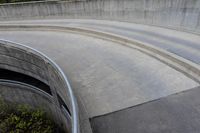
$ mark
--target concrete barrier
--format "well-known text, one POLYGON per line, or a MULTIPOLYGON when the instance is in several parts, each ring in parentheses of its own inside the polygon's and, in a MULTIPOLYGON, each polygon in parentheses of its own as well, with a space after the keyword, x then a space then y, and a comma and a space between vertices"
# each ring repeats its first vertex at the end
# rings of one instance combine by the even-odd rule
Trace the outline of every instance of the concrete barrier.
POLYGON ((23 74, 40 81, 45 84, 49 86, 50 94, 41 89, 25 83, 21 82, 12 81, 6 80, 0 80, 1 87, 1 91, 0 96, 8 100, 23 103, 27 103, 31 105, 41 105, 45 108, 48 113, 52 115, 53 119, 68 132, 79 133, 79 123, 78 118, 79 120, 77 105, 76 100, 74 96, 70 85, 66 77, 60 68, 52 61, 46 56, 36 50, 26 46, 12 42, 4 40, 0 40, 0 68, 3 69, 15 72, 16 73, 23 74))
POLYGON ((193 32, 200 33, 200 0, 88 0, 76 1, 53 1, 35 2, 31 2, 12 4, 4 4, 0 5, 0 20, 28 19, 40 18, 61 18, 88 19, 86 18, 93 19, 101 19, 112 20, 125 21, 152 25, 164 27, 171 28, 178 30, 184 30, 189 32, 193 32))

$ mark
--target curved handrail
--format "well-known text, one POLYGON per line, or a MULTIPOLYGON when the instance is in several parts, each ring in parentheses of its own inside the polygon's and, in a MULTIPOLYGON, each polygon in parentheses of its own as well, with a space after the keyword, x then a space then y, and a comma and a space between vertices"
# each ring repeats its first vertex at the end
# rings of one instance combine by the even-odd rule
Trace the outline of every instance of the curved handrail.
POLYGON ((31 51, 37 53, 37 55, 38 55, 45 60, 47 60, 49 64, 50 63, 56 70, 57 68, 57 71, 60 75, 65 83, 66 88, 68 89, 67 91, 69 92, 70 100, 72 108, 72 133, 78 133, 80 132, 79 125, 79 121, 78 108, 76 99, 73 93, 72 87, 71 86, 69 82, 67 77, 66 77, 64 73, 58 65, 47 56, 41 52, 33 48, 20 43, 15 42, 3 39, 0 39, 0 43, 12 45, 16 47, 18 44, 18 47, 23 49, 27 51, 31 51))

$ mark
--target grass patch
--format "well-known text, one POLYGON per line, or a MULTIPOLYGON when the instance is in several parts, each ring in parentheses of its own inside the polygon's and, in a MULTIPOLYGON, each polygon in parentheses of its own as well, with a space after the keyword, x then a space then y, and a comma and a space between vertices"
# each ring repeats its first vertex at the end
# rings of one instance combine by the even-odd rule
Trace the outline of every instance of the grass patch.
POLYGON ((4 101, 0 99, 0 133, 63 133, 63 130, 59 129, 57 125, 55 124, 53 120, 50 119, 42 109, 34 109, 27 105, 12 104, 4 101))

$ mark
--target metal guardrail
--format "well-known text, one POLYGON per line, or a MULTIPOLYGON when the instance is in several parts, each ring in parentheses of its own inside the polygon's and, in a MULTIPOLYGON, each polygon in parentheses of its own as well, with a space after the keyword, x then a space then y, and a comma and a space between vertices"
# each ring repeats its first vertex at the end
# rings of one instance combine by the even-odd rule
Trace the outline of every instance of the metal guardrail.
MULTIPOLYGON (((46 63, 50 65, 55 69, 56 73, 56 74, 60 75, 58 77, 62 79, 59 79, 63 81, 63 85, 65 89, 66 92, 68 93, 70 101, 68 102, 71 104, 64 103, 68 106, 72 106, 71 107, 67 107, 71 109, 70 111, 71 115, 71 132, 74 133, 78 133, 80 132, 79 125, 79 116, 77 102, 70 84, 67 78, 64 73, 58 65, 48 57, 39 51, 35 49, 25 45, 11 41, 6 40, 4 39, 0 39, 0 45, 5 45, 9 47, 15 47, 13 48, 21 49, 27 52, 27 53, 31 53, 36 55, 42 58, 46 63)), ((62 107, 63 109, 63 106, 62 107)))

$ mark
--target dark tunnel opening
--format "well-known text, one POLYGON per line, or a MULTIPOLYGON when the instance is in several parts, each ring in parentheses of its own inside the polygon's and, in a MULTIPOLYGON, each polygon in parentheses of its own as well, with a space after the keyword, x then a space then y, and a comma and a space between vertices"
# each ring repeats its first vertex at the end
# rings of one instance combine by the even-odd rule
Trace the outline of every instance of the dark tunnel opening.
POLYGON ((52 95, 50 87, 48 85, 41 81, 28 75, 27 75, 17 72, 5 69, 0 68, 0 79, 9 80, 20 82, 28 84, 40 89, 45 92, 51 95, 52 95))

